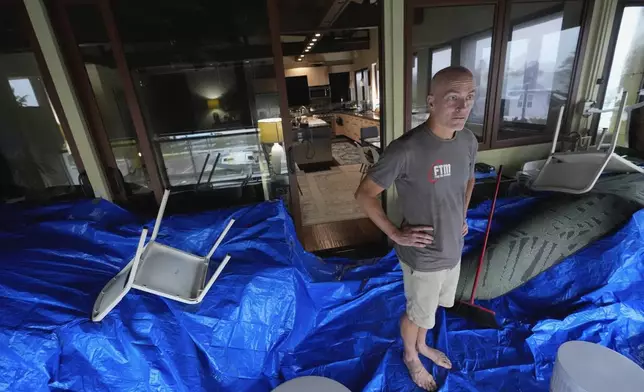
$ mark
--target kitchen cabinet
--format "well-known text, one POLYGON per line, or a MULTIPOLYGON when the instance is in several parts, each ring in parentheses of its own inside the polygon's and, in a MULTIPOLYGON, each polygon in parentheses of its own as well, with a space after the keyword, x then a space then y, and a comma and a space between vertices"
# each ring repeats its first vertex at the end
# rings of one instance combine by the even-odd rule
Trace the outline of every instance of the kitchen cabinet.
POLYGON ((380 131, 380 122, 377 120, 365 118, 360 117, 348 114, 337 114, 336 117, 342 118, 343 125, 340 126, 334 123, 334 129, 336 136, 343 135, 355 141, 360 141, 360 129, 372 126, 376 126, 380 131))
POLYGON ((308 87, 321 86, 325 86, 329 85, 328 67, 321 66, 323 67, 301 67, 297 68, 285 69, 285 77, 303 76, 307 76, 308 87))

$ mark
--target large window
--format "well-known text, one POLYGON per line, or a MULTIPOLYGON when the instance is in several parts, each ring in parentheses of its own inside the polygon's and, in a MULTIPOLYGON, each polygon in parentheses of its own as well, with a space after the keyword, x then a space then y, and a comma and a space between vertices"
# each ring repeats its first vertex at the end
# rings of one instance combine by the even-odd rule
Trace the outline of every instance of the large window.
MULTIPOLYGON (((628 6, 623 9, 619 23, 619 28, 615 43, 612 62, 606 62, 609 67, 603 107, 607 108, 619 105, 623 92, 627 91, 627 106, 642 101, 641 91, 644 86, 644 80, 642 68, 642 60, 644 56, 644 6, 628 6)), ((630 129, 626 130, 622 128, 619 134, 618 145, 630 147, 644 152, 644 109, 640 109, 631 113, 630 129)), ((601 130, 608 129, 612 132, 614 113, 605 113, 600 116, 596 129, 601 130)), ((624 126, 624 118, 621 125, 624 126)))
POLYGON ((506 58, 503 74, 501 125, 497 135, 498 140, 549 135, 554 131, 560 107, 567 103, 579 35, 582 2, 571 2, 520 3, 512 5, 510 38, 506 47, 506 58))
POLYGON ((412 27, 412 48, 415 53, 414 58, 416 76, 412 74, 413 96, 411 126, 416 126, 424 122, 429 117, 426 100, 429 92, 431 79, 438 71, 451 65, 460 65, 468 67, 474 74, 478 88, 474 107, 466 127, 474 132, 480 142, 484 141, 484 115, 487 99, 487 89, 491 57, 491 34, 494 18, 495 5, 474 5, 470 6, 442 7, 428 7, 417 10, 419 23, 412 27))
POLYGON ((437 71, 451 65, 463 65, 472 71, 477 88, 475 102, 466 126, 477 136, 482 148, 494 148, 548 141, 553 132, 560 107, 565 105, 568 113, 572 108, 568 99, 572 87, 578 55, 584 1, 514 1, 485 4, 473 1, 471 5, 452 6, 449 1, 425 1, 429 6, 416 7, 409 2, 414 16, 411 29, 410 68, 412 86, 408 86, 407 108, 410 127, 417 126, 428 118, 426 99, 429 92, 431 79, 437 71), (503 20, 503 29, 498 26, 498 20, 503 20))
POLYGON ((447 67, 451 65, 451 61, 452 51, 451 46, 439 49, 432 51, 431 62, 431 73, 432 77, 440 70, 447 67))
POLYGON ((73 139, 66 137, 70 134, 59 105, 56 110, 53 105, 58 101, 37 43, 29 30, 29 25, 22 22, 27 20, 24 8, 20 2, 10 2, 4 4, 0 2, 0 82, 0 204, 16 202, 25 200, 38 202, 80 195, 79 176, 83 171, 76 164, 76 160, 72 154, 74 148, 73 139))

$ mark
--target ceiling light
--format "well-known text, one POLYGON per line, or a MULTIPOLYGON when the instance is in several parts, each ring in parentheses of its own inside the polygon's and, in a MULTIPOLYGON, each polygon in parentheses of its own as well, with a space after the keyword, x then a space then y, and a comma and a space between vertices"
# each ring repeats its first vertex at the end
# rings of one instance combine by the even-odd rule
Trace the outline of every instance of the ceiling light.
POLYGON ((315 36, 315 37, 319 37, 322 35, 320 33, 316 33, 315 36))
POLYGON ((301 62, 302 60, 302 58, 297 58, 296 60, 297 62, 301 62))
POLYGON ((307 48, 303 51, 305 52, 309 52, 310 50, 311 49, 307 48))
POLYGON ((310 41, 315 42, 319 39, 315 38, 311 38, 313 39, 310 41))

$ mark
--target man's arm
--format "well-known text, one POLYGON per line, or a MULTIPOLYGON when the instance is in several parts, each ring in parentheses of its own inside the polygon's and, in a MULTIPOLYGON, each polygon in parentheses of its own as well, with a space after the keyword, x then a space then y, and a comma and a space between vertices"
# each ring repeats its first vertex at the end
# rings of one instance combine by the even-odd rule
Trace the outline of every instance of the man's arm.
POLYGON ((366 176, 359 186, 355 194, 355 198, 361 208, 377 227, 380 228, 390 239, 395 236, 399 230, 389 219, 382 208, 382 204, 378 197, 385 189, 377 184, 367 176, 366 176))
POLYGON ((355 194, 355 199, 363 210, 375 225, 379 228, 393 241, 400 245, 409 246, 424 247, 432 243, 434 237, 429 233, 433 230, 431 227, 425 226, 407 227, 401 230, 389 220, 382 207, 381 201, 377 197, 385 190, 367 176, 360 184, 355 194))
POLYGON ((465 204, 464 207, 464 217, 466 217, 474 187, 475 183, 475 178, 470 178, 467 183, 466 186, 465 204))

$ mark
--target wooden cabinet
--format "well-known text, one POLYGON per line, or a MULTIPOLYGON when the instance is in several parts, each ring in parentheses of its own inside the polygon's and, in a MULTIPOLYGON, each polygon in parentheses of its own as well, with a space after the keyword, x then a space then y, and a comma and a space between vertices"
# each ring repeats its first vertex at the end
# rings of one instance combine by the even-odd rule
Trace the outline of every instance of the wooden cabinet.
POLYGON ((351 139, 356 141, 360 141, 360 129, 366 127, 375 126, 380 129, 380 121, 344 114, 337 114, 336 117, 342 118, 343 124, 342 126, 335 124, 334 129, 336 136, 343 135, 351 139))
POLYGON ((333 126, 333 131, 335 136, 345 135, 345 129, 344 125, 339 125, 336 120, 337 118, 341 118, 343 116, 339 115, 335 115, 333 121, 332 128, 333 126))
POLYGON ((302 76, 306 76, 307 78, 308 87, 323 86, 329 85, 328 67, 302 67, 298 68, 285 69, 285 77, 302 76))
POLYGON ((327 67, 312 67, 310 72, 308 72, 307 76, 309 87, 322 86, 329 85, 329 79, 327 69, 327 67))

